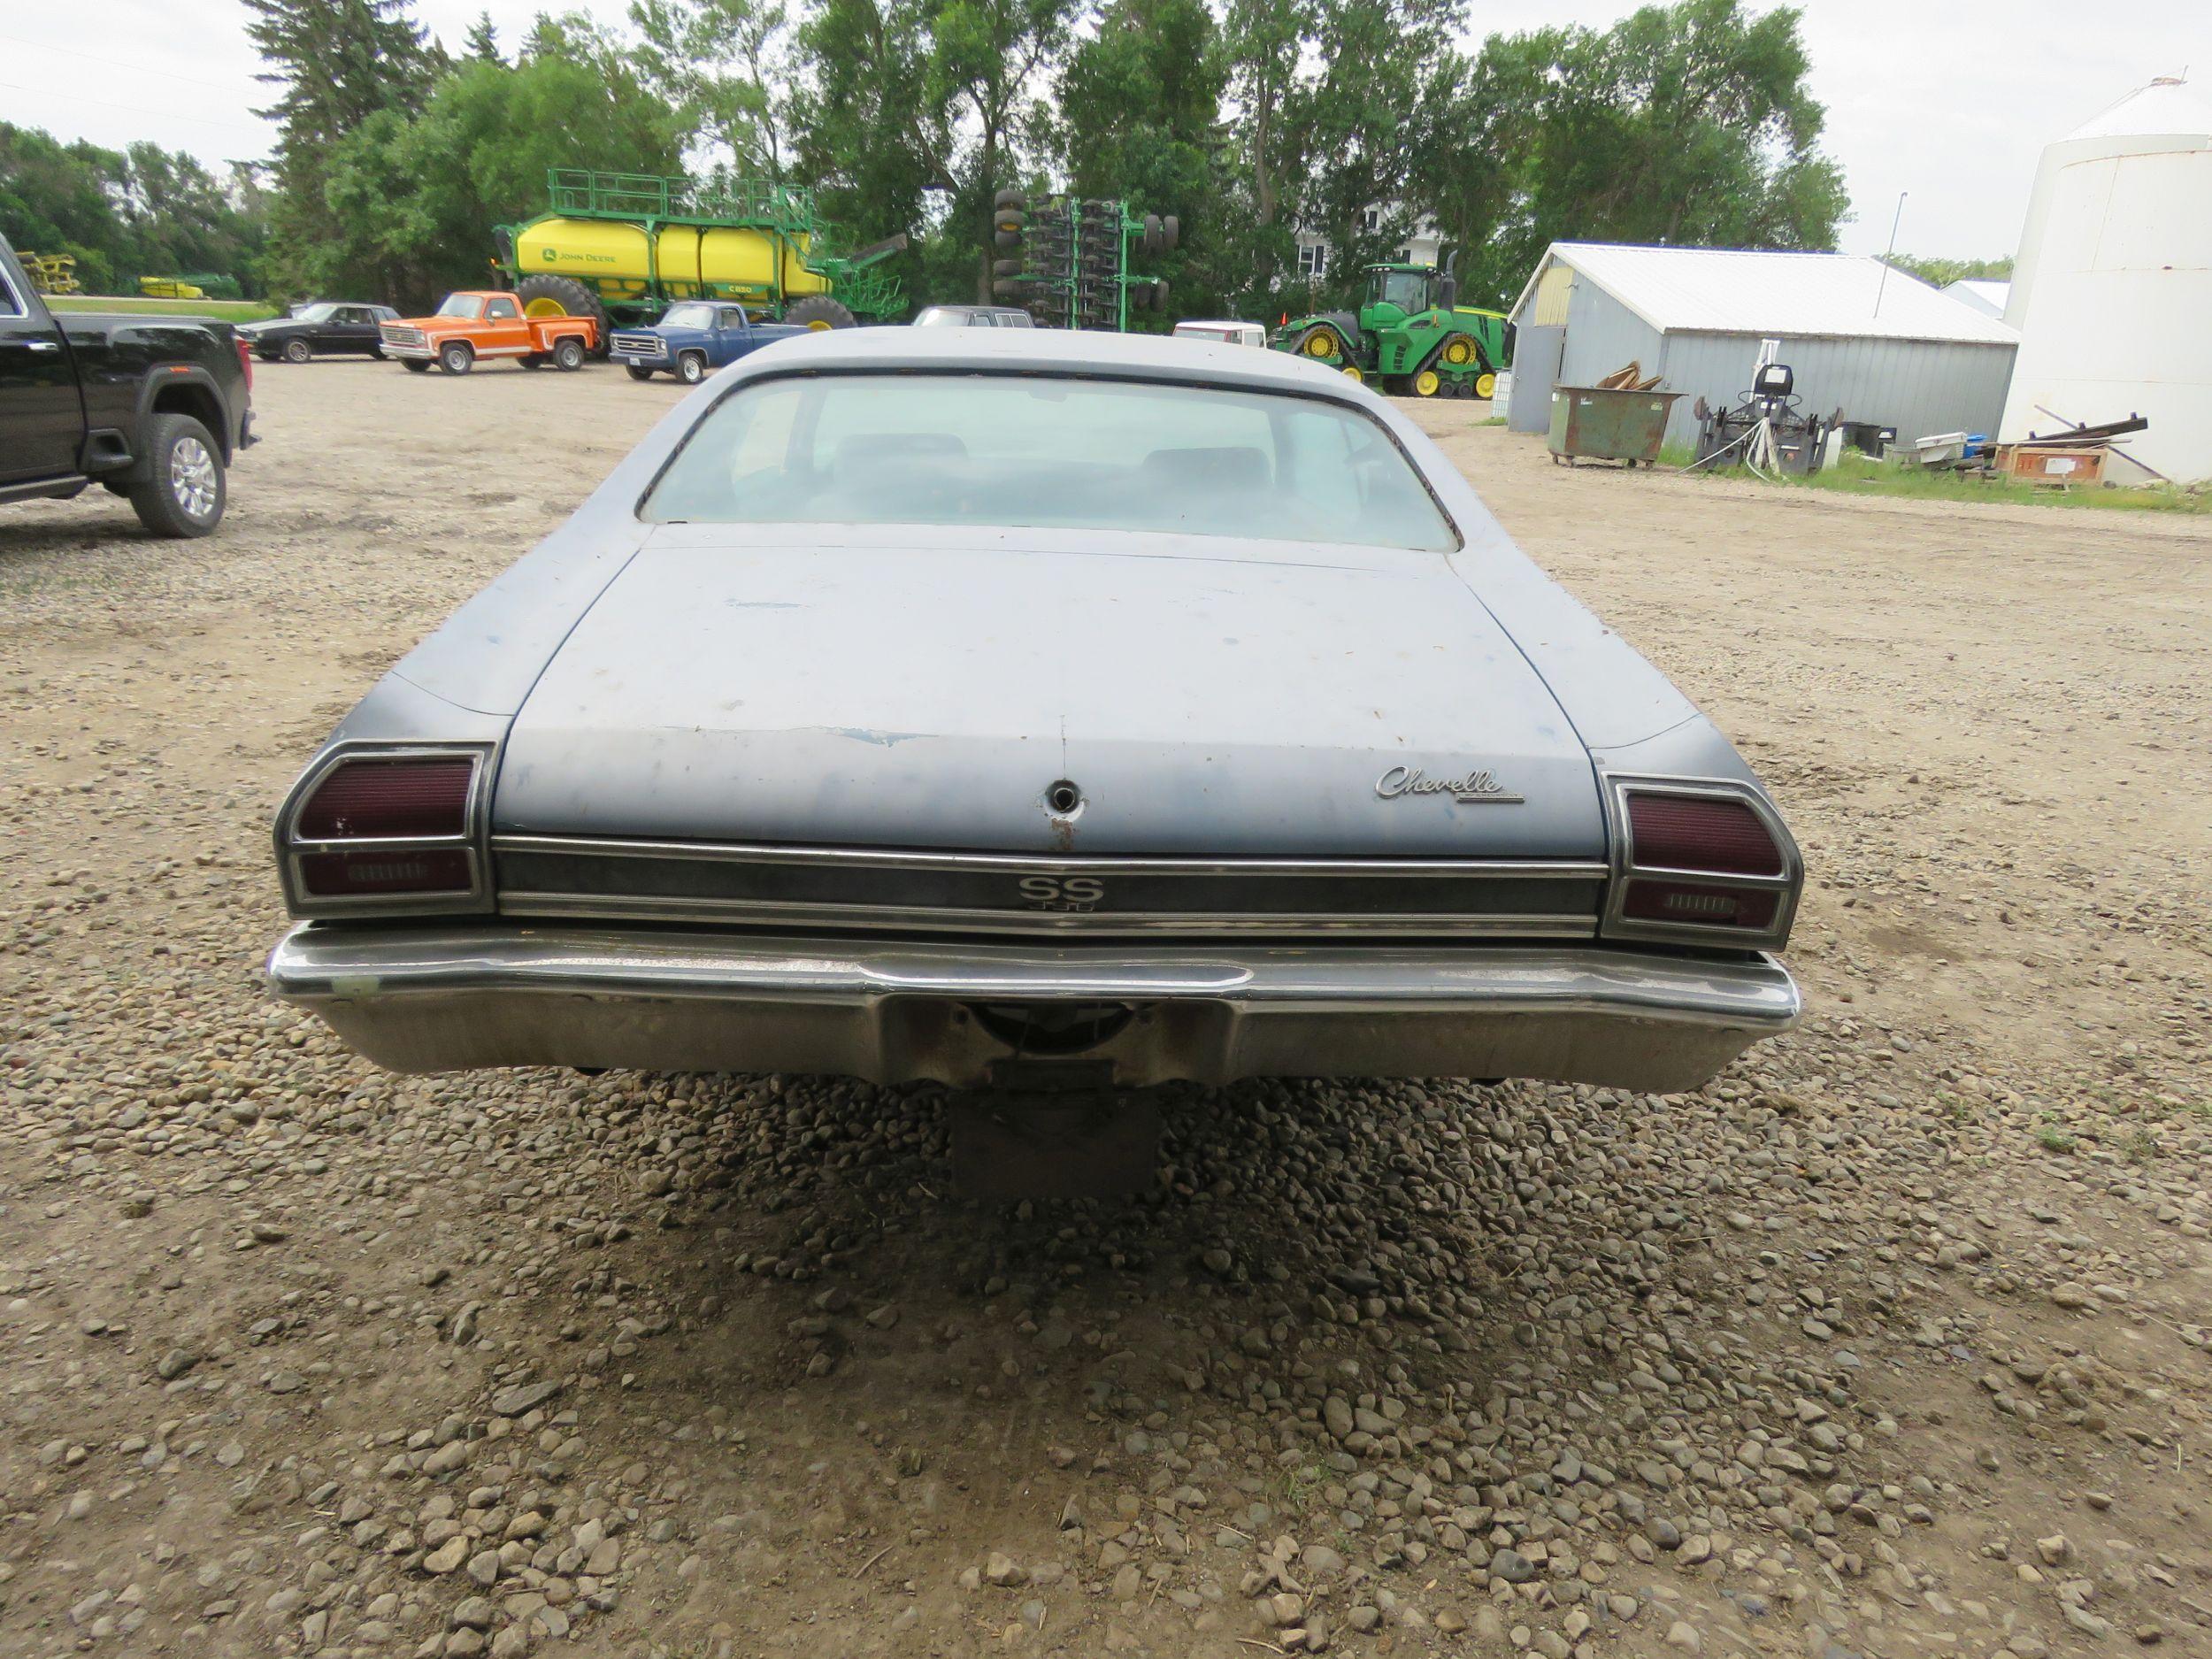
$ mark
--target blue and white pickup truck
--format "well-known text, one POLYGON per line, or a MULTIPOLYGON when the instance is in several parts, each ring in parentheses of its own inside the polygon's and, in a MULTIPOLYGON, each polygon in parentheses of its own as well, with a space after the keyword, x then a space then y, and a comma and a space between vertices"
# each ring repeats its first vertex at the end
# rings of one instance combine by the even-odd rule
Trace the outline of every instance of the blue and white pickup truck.
POLYGON ((645 328, 616 330, 611 336, 610 357, 625 366, 632 379, 643 380, 662 371, 672 373, 684 384, 696 384, 712 372, 774 341, 809 332, 808 326, 754 320, 741 304, 724 301, 684 301, 671 305, 657 325, 645 328))

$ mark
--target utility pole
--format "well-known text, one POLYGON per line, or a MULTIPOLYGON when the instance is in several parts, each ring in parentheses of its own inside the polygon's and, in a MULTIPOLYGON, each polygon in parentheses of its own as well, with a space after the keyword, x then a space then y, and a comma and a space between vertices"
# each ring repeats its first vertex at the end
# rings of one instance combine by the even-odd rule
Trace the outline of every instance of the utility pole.
POLYGON ((1886 288, 1890 258, 1893 252, 1902 211, 1908 192, 1901 191, 1893 221, 1893 227, 1888 247, 1884 257, 1882 274, 1878 284, 1878 293, 1874 314, 1878 319, 1879 309, 1886 288))

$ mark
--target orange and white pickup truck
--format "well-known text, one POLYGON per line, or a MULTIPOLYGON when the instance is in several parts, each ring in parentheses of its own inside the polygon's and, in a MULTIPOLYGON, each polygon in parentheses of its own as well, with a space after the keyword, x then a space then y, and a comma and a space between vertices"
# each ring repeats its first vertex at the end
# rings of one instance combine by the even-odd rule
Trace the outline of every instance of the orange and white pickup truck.
POLYGON ((434 362, 447 373, 467 373, 482 358, 511 357, 533 371, 549 363, 565 372, 578 369, 598 343, 599 326, 595 318, 545 311, 543 300, 528 311, 516 293, 503 291, 462 291, 450 294, 432 316, 383 323, 380 332, 383 355, 400 360, 411 373, 426 373, 434 362))

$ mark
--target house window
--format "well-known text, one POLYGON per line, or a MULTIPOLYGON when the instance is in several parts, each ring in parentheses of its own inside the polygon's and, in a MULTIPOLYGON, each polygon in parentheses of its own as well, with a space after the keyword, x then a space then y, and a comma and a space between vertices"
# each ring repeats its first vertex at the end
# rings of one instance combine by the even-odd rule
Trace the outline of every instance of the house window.
POLYGON ((1363 229, 1370 234, 1379 230, 1381 220, 1381 211, 1375 207, 1370 207, 1364 210, 1363 218, 1363 229))
POLYGON ((1322 278, 1325 273, 1327 260, 1327 249, 1325 243, 1300 244, 1298 250, 1298 270, 1302 276, 1316 280, 1322 278))

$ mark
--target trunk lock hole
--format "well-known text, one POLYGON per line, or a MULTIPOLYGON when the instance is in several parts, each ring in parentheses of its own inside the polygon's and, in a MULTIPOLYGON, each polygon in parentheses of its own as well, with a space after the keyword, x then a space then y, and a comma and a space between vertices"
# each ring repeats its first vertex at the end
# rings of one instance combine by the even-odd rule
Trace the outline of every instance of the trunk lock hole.
POLYGON ((1049 785, 1045 795, 1046 804, 1054 815, 1065 818, 1072 815, 1083 805, 1083 795, 1079 787, 1071 780, 1061 780, 1049 785))
POLYGON ((1042 1002, 979 1003, 966 1005, 979 1025, 991 1036, 1018 1054, 1041 1057, 1057 1057, 1079 1054, 1110 1040, 1129 1025, 1138 1010, 1125 1002, 1042 1002))

